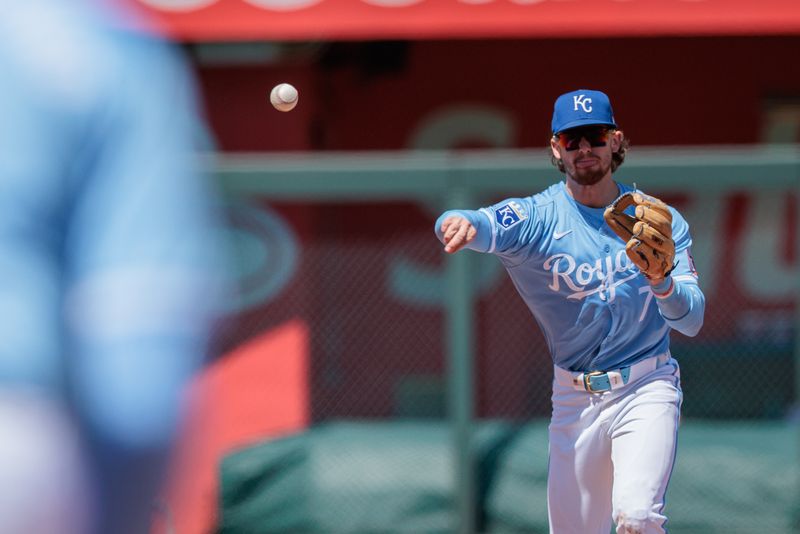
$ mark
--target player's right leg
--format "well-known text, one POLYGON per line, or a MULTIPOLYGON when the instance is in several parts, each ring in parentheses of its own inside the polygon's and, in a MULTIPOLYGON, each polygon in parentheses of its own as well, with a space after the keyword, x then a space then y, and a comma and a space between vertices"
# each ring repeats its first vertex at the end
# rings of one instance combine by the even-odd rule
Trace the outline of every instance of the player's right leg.
POLYGON ((572 389, 555 383, 553 394, 553 413, 549 430, 548 511, 551 534, 608 534, 611 528, 611 495, 612 481, 611 446, 607 431, 607 422, 603 421, 599 396, 572 389))
POLYGON ((674 462, 682 394, 680 388, 677 364, 672 360, 636 384, 636 393, 619 399, 619 415, 610 429, 612 441, 612 459, 614 467, 613 506, 618 534, 664 534, 667 517, 663 513, 666 490, 674 462))

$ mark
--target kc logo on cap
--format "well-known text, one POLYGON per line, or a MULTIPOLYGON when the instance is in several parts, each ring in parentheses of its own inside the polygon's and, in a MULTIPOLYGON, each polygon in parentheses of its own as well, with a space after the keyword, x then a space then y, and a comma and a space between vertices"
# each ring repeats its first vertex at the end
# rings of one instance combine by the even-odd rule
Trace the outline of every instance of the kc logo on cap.
POLYGON ((574 111, 578 111, 578 106, 581 106, 584 112, 589 113, 592 111, 591 103, 592 99, 587 97, 583 94, 579 95, 573 95, 574 107, 574 111))
POLYGON ((594 90, 579 89, 559 96, 555 103, 551 127, 554 134, 572 128, 591 125, 606 125, 617 128, 609 98, 605 93, 594 90))

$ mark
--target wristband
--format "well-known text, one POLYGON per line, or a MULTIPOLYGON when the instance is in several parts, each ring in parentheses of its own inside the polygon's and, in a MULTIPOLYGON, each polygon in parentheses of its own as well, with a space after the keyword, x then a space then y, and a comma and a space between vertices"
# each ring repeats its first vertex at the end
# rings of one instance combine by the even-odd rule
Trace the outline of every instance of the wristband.
POLYGON ((667 289, 663 292, 657 292, 651 287, 654 296, 658 299, 665 299, 669 297, 674 291, 675 286, 674 281, 670 276, 669 281, 669 285, 667 289))

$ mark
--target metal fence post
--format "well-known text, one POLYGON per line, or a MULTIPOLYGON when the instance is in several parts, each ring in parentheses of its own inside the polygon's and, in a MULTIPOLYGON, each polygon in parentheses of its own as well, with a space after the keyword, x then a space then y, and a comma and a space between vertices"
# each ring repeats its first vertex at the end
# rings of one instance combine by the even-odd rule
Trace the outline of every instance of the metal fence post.
MULTIPOLYGON (((797 204, 795 211, 795 255, 796 269, 797 273, 795 277, 796 285, 794 303, 795 308, 794 335, 795 342, 794 347, 794 399, 791 417, 798 431, 800 431, 800 258, 797 258, 798 251, 800 251, 800 215, 797 214, 800 209, 800 165, 797 166, 798 171, 795 180, 795 200, 797 204)), ((793 526, 800 529, 800 502, 796 502, 794 511, 793 526)), ((800 494, 800 478, 796 482, 796 489, 800 494)))
MULTIPOLYGON (((473 252, 463 250, 447 258, 447 270, 446 330, 447 344, 448 413, 453 433, 454 477, 457 518, 456 533, 469 534, 475 532, 475 470, 472 439, 472 425, 474 398, 473 378, 475 329, 474 318, 474 298, 470 274, 473 252)), ((456 187, 449 191, 447 202, 448 207, 466 207, 470 205, 470 193, 465 188, 456 187)))

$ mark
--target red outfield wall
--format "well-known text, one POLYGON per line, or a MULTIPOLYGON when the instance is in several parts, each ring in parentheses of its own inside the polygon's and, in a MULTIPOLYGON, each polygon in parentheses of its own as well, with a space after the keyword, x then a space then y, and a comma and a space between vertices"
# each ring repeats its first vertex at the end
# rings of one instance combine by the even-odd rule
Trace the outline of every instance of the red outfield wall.
POLYGON ((604 89, 612 98, 618 120, 635 145, 678 145, 748 143, 760 142, 770 125, 770 109, 800 101, 800 69, 792 68, 800 42, 800 36, 789 37, 727 38, 445 41, 327 44, 314 49, 315 53, 294 55, 274 65, 219 66, 199 65, 199 75, 206 94, 208 114, 222 150, 341 150, 491 146, 543 148, 547 143, 553 101, 559 93, 582 87, 604 89), (290 113, 278 113, 268 103, 268 92, 277 82, 292 82, 301 91, 300 105, 290 113))

